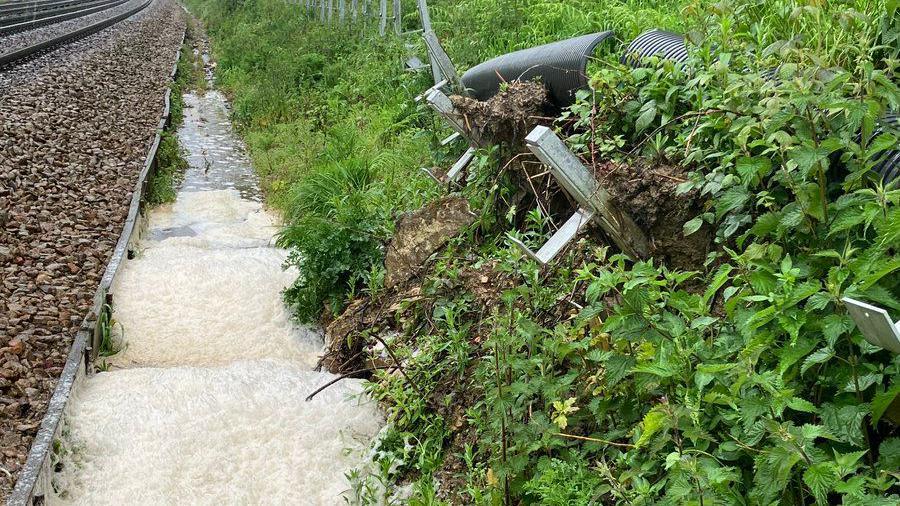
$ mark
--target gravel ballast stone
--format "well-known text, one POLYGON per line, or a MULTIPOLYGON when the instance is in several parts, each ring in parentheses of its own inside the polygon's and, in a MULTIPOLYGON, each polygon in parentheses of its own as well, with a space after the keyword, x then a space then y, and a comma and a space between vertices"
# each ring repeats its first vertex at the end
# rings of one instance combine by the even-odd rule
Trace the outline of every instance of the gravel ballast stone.
POLYGON ((142 12, 87 38, 0 73, 0 215, 0 439, 0 500, 5 500, 12 489, 62 369, 71 341, 88 311, 108 259, 118 239, 137 179, 163 110, 171 69, 185 27, 184 12, 171 0, 157 0, 142 12))

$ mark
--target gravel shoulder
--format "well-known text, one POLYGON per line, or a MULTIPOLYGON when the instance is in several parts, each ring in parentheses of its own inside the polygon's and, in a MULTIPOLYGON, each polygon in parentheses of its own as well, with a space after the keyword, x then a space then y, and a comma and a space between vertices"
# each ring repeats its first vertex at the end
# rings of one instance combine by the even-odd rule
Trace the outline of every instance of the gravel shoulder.
POLYGON ((184 12, 171 0, 156 0, 149 8, 115 26, 0 74, 0 288, 0 500, 5 500, 11 490, 62 369, 71 340, 88 308, 123 224, 137 178, 163 108, 163 99, 174 57, 185 26, 184 12))

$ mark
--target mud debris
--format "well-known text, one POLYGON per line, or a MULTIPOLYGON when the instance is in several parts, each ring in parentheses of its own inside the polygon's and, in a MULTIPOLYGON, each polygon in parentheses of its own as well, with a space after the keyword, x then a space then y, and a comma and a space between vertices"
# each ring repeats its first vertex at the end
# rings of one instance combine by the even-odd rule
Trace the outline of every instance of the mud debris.
POLYGON ((448 196, 434 201, 415 211, 402 215, 397 221, 395 233, 389 244, 385 259, 386 274, 385 285, 391 287, 414 276, 428 257, 442 247, 451 238, 458 234, 475 220, 475 214, 471 212, 468 201, 460 197, 448 196))
POLYGON ((683 233, 683 224, 701 213, 702 201, 696 191, 681 194, 677 192, 678 185, 686 180, 686 170, 676 166, 661 164, 628 164, 613 162, 607 162, 597 168, 596 173, 602 185, 609 193, 614 204, 624 212, 629 213, 637 225, 646 232, 650 243, 650 255, 672 267, 693 270, 700 268, 712 246, 713 230, 707 224, 686 238, 683 233))
POLYGON ((482 101, 455 95, 450 97, 452 102, 460 117, 461 121, 468 129, 471 137, 479 144, 504 143, 517 150, 522 147, 525 136, 551 113, 552 107, 548 89, 541 83, 516 81, 508 84, 496 95, 486 101, 482 101))

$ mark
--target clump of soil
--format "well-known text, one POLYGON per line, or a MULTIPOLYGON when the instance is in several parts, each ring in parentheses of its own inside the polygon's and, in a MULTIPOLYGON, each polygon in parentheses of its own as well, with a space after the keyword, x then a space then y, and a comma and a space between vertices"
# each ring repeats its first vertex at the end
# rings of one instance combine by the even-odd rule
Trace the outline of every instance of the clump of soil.
POLYGON ((615 205, 622 211, 629 214, 635 222, 648 236, 650 255, 672 267, 690 270, 701 267, 713 241, 713 230, 706 224, 686 238, 683 233, 683 224, 701 213, 702 202, 696 190, 681 195, 677 194, 677 186, 685 180, 685 169, 671 165, 629 164, 609 162, 596 171, 602 187, 606 189, 615 205))
MULTIPOLYGON (((390 360, 386 364, 373 335, 384 336, 404 333, 404 327, 410 323, 430 314, 435 300, 454 294, 469 294, 475 306, 484 310, 496 304, 504 291, 516 286, 515 276, 498 271, 496 260, 462 268, 454 279, 447 279, 437 292, 425 294, 420 279, 413 278, 398 283, 375 297, 360 297, 351 302, 343 313, 326 326, 326 351, 319 363, 319 367, 335 374, 343 374, 363 369, 396 365, 390 360)), ((469 341, 475 345, 480 345, 486 337, 474 329, 469 336, 469 341)), ((427 272, 433 272, 433 263, 426 263, 421 270, 427 272)), ((412 334, 408 339, 416 340, 412 334)))
POLYGON ((385 259, 386 274, 385 283, 387 287, 391 287, 414 276, 420 269, 427 258, 474 221, 476 215, 470 211, 468 200, 460 197, 448 196, 429 203, 415 211, 402 215, 397 221, 394 235, 389 245, 385 259))
POLYGON ((548 90, 544 85, 529 81, 515 81, 510 83, 499 93, 486 101, 480 101, 460 96, 450 96, 451 100, 462 122, 470 132, 470 137, 478 144, 504 143, 510 146, 523 147, 524 138, 552 109, 548 90))

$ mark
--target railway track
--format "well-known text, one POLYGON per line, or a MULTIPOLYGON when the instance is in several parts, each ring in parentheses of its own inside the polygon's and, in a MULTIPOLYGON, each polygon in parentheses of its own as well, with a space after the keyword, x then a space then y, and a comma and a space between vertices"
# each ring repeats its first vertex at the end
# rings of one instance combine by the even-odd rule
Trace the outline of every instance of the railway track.
POLYGON ((0 15, 0 36, 28 30, 45 25, 77 18, 123 4, 129 0, 95 0, 61 6, 57 8, 35 11, 31 9, 25 9, 19 12, 14 12, 7 15, 0 15))
POLYGON ((21 1, 5 3, 0 4, 0 18, 8 16, 21 14, 30 11, 35 13, 69 6, 77 4, 83 4, 90 0, 40 0, 38 1, 21 1))
MULTIPOLYGON (((61 46, 88 36, 113 25, 141 11, 151 4, 153 0, 99 0, 95 1, 83 1, 74 3, 63 1, 41 3, 42 5, 50 3, 65 4, 63 13, 58 10, 43 10, 32 19, 23 21, 21 15, 7 18, 0 18, 0 44, 4 36, 76 19, 109 10, 116 10, 115 14, 84 24, 79 24, 59 33, 51 31, 46 37, 39 36, 26 44, 0 53, 0 68, 7 67, 38 56, 61 46), (123 11, 116 9, 130 2, 134 5, 123 11), (10 19, 17 20, 16 22, 5 23, 10 19), (39 17, 46 13, 47 17, 39 17)), ((3 4, 3 8, 19 4, 3 4)), ((35 5, 39 2, 28 2, 35 5)))

